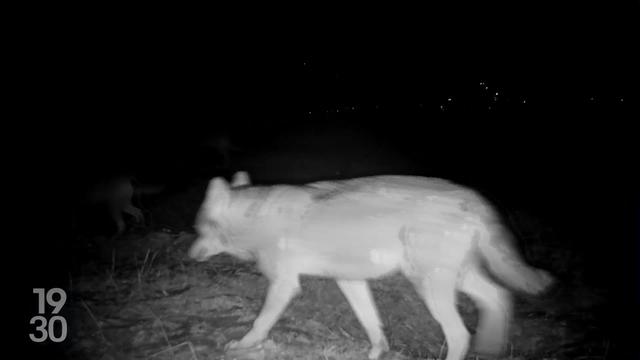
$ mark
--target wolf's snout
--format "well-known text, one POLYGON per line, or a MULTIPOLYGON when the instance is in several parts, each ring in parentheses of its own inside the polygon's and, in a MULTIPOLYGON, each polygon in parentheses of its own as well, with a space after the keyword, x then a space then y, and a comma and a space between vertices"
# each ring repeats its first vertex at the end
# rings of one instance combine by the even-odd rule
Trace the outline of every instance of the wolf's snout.
POLYGON ((191 258, 197 261, 204 261, 208 259, 208 252, 205 246, 204 246, 200 243, 196 242, 190 249, 188 254, 190 258, 191 258))

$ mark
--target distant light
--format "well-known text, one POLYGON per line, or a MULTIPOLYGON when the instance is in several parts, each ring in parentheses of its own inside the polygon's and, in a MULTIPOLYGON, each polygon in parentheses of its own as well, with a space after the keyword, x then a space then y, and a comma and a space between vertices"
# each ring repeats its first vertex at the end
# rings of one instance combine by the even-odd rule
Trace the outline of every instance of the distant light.
POLYGON ((620 98, 620 100, 619 98, 620 102, 624 102, 624 98, 620 98))
POLYGON ((524 104, 526 104, 527 100, 525 99, 523 99, 522 102, 524 104))
POLYGON ((453 101, 452 100, 452 98, 450 97, 446 100, 449 102, 453 101))
POLYGON ((485 86, 485 90, 488 90, 490 88, 487 86, 485 86))
POLYGON ((500 94, 497 92, 496 91, 495 96, 498 96, 500 94))

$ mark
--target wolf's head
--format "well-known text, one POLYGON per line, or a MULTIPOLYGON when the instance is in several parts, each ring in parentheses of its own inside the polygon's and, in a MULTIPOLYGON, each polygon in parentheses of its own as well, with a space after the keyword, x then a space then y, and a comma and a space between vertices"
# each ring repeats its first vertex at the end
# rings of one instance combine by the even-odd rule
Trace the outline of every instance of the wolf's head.
POLYGON ((225 179, 218 177, 211 180, 207 189, 205 199, 198 214, 195 225, 198 235, 196 240, 191 247, 189 251, 189 256, 198 261, 204 261, 217 254, 224 252, 243 258, 251 258, 252 255, 243 250, 235 248, 230 244, 224 229, 224 213, 228 211, 234 186, 235 187, 250 185, 250 180, 247 172, 237 172, 233 177, 231 184, 228 184, 225 179))

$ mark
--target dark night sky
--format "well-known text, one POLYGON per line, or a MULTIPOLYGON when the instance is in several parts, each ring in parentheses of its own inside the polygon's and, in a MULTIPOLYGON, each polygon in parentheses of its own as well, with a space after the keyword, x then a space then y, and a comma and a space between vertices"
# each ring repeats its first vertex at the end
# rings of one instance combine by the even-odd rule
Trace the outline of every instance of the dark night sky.
MULTIPOLYGON (((500 91, 499 101, 528 101, 529 108, 503 112, 502 117, 511 117, 510 121, 531 121, 540 129, 560 113, 564 128, 593 112, 585 100, 594 97, 599 111, 610 112, 609 105, 624 98, 630 103, 630 92, 637 87, 635 47, 638 7, 636 2, 547 2, 485 2, 471 6, 458 2, 401 11, 382 9, 352 13, 329 8, 307 10, 294 27, 275 32, 277 20, 256 23, 249 17, 242 23, 210 21, 157 19, 150 15, 141 21, 96 24, 88 18, 85 28, 74 29, 69 46, 63 50, 65 76, 78 101, 73 110, 92 132, 91 137, 106 134, 131 137, 131 142, 139 144, 149 138, 170 138, 175 143, 188 143, 206 127, 212 131, 232 123, 278 127, 277 123, 298 124, 306 120, 305 114, 356 106, 363 118, 372 116, 365 111, 377 105, 386 108, 396 121, 414 122, 410 114, 422 104, 424 111, 418 117, 439 118, 437 109, 451 96, 456 104, 452 110, 456 122, 472 122, 493 117, 479 110, 487 106, 486 96, 481 95, 479 82, 487 82, 491 92, 500 91), (124 134, 113 122, 126 126, 124 134)), ((223 11, 214 18, 225 17, 223 11)))

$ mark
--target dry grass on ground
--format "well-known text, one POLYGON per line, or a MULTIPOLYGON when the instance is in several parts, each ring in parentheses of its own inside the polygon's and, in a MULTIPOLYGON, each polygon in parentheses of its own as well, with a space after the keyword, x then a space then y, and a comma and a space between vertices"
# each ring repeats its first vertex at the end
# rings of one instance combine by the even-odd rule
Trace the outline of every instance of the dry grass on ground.
MULTIPOLYGON (((192 233, 164 231, 145 234, 130 234, 113 244, 94 248, 70 276, 67 291, 70 296, 65 309, 70 331, 69 357, 73 359, 110 359, 187 360, 224 359, 224 344, 247 333, 263 301, 267 283, 251 263, 241 263, 224 254, 204 263, 191 262, 185 254, 194 237, 192 233)), ((312 360, 365 359, 369 346, 363 330, 333 281, 315 278, 302 278, 302 294, 293 300, 260 349, 246 356, 251 359, 305 359, 312 360)), ((593 359, 605 359, 607 341, 593 340, 590 347, 584 348, 585 332, 576 329, 589 325, 588 309, 563 311, 552 304, 562 295, 558 293, 537 299, 516 297, 516 310, 508 351, 503 359, 565 359, 583 355, 593 359)), ((399 275, 372 282, 372 287, 392 350, 384 359, 429 359, 442 358, 446 349, 439 327, 407 281, 399 275)), ((469 328, 475 328, 478 314, 470 300, 461 295, 459 308, 469 328)))

